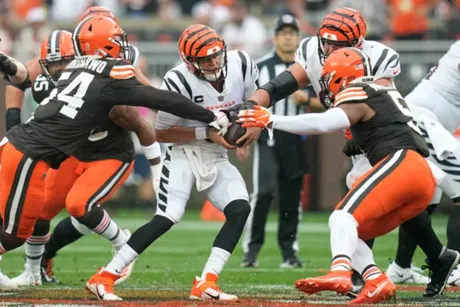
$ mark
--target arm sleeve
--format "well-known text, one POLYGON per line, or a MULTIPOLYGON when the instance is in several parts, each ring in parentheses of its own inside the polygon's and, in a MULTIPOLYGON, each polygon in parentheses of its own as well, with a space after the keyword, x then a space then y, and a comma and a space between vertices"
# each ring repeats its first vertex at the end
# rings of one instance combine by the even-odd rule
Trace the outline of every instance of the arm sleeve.
POLYGON ((400 74, 401 70, 400 65, 400 59, 399 54, 394 50, 389 47, 386 55, 384 50, 381 57, 378 60, 374 67, 374 78, 376 79, 389 78, 393 78, 400 74), (382 61, 379 63, 380 59, 382 61))
POLYGON ((101 91, 98 98, 99 103, 112 106, 117 105, 122 105, 143 106, 160 111, 164 111, 183 118, 195 120, 207 123, 214 121, 215 116, 213 112, 196 105, 188 99, 180 94, 173 92, 154 88, 154 87, 143 85, 134 78, 123 80, 115 80, 111 82, 105 87, 101 91))
POLYGON ((282 116, 272 115, 273 120, 272 127, 274 129, 280 130, 300 135, 315 134, 323 134, 350 128, 351 125, 347 115, 341 108, 334 108, 322 113, 313 113, 294 116, 282 116))

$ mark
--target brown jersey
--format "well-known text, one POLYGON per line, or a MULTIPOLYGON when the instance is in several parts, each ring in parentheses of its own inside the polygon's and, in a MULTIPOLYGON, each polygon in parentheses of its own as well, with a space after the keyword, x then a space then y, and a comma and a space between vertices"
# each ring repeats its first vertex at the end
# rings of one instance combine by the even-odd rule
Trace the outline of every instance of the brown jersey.
POLYGON ((108 121, 108 116, 112 107, 116 105, 125 105, 144 106, 154 109, 163 110, 181 117, 197 120, 207 123, 212 122, 215 117, 214 113, 204 109, 179 94, 143 85, 135 77, 135 68, 127 61, 116 59, 107 59, 93 56, 91 57, 80 57, 71 62, 63 72, 56 87, 50 94, 36 109, 33 117, 26 123, 12 128, 7 135, 8 139, 15 147, 26 155, 34 159, 43 159, 55 167, 66 157, 72 155, 85 143, 92 132, 108 121))
POLYGON ((357 144, 364 152, 372 165, 374 165, 385 157, 401 149, 412 149, 418 152, 426 158, 429 154, 429 149, 413 119, 410 111, 402 97, 396 89, 384 87, 373 84, 354 84, 349 86, 338 94, 335 103, 335 107, 342 104, 349 103, 365 103, 377 113, 369 120, 359 122, 350 128, 354 139, 357 144))

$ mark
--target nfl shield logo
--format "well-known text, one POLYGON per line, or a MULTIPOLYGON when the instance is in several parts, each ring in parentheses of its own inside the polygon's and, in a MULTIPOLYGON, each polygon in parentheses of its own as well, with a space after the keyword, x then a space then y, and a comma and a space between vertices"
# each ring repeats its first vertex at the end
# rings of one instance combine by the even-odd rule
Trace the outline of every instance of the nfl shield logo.
POLYGON ((218 96, 218 101, 221 102, 225 99, 224 98, 223 96, 218 96))

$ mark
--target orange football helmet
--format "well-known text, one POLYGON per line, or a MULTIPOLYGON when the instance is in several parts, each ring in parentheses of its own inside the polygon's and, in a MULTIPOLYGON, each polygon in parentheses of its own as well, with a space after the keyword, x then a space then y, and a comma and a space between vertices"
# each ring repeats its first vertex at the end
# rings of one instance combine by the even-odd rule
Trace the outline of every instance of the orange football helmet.
POLYGON ((217 32, 208 26, 200 24, 196 24, 189 27, 183 31, 179 39, 178 44, 179 52, 182 59, 186 64, 189 71, 199 78, 211 82, 215 82, 220 80, 224 80, 227 74, 227 54, 225 42, 217 32))
POLYGON ((319 83, 320 83, 321 89, 325 94, 325 107, 329 108, 332 107, 335 96, 349 84, 354 81, 368 82, 373 80, 372 73, 372 69, 370 59, 364 52, 357 48, 351 47, 346 47, 334 51, 325 61, 319 83))
POLYGON ((84 11, 82 15, 80 15, 78 22, 80 22, 86 18, 88 17, 97 16, 105 16, 114 19, 118 24, 119 22, 117 18, 110 10, 105 7, 101 6, 92 6, 90 7, 84 11))
POLYGON ((43 73, 52 83, 56 83, 65 67, 74 59, 75 53, 72 42, 72 33, 61 30, 55 30, 41 43, 40 57, 39 62, 43 73))
POLYGON ((103 57, 120 58, 127 59, 129 49, 127 37, 126 33, 121 28, 116 21, 112 18, 104 16, 95 16, 86 18, 78 24, 73 34, 73 42, 75 51, 77 56, 92 55, 98 55, 103 57))
POLYGON ((318 51, 322 62, 327 56, 324 52, 324 44, 327 42, 342 47, 353 47, 360 48, 365 38, 367 29, 366 23, 361 13, 351 8, 345 7, 341 8, 338 8, 324 18, 317 34, 319 42, 318 51))

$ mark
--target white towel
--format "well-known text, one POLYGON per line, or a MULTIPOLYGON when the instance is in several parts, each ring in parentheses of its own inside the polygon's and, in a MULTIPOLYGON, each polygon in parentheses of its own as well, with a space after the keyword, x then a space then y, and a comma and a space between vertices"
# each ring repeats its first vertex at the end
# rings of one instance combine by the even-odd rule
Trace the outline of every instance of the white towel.
POLYGON ((192 171, 195 177, 196 183, 196 187, 198 191, 203 191, 210 187, 215 181, 217 177, 217 172, 216 159, 212 159, 208 160, 209 158, 205 160, 203 157, 203 153, 201 147, 198 145, 183 145, 182 148, 190 163, 192 171))

